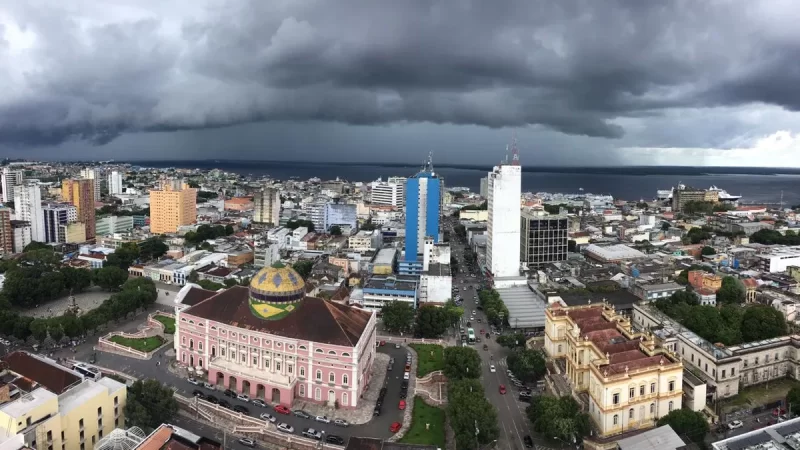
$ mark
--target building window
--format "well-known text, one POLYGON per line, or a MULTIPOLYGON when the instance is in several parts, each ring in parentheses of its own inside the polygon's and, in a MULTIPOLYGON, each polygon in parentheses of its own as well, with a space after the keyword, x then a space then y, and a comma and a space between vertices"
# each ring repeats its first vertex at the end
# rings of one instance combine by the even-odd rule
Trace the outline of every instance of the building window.
POLYGON ((655 413, 655 403, 651 403, 650 408, 650 413, 653 414, 655 413))
POLYGON ((345 352, 343 352, 341 356, 345 357, 349 357, 350 355, 349 353, 345 352))
POLYGON ((282 343, 281 342, 277 342, 276 345, 277 348, 281 348, 282 347, 282 343))
POLYGON ((640 396, 644 396, 645 394, 645 386, 643 385, 641 385, 639 389, 639 394, 640 396))
POLYGON ((292 374, 293 372, 293 365, 289 364, 288 366, 287 364, 287 370, 289 374, 292 374))
POLYGON ((316 388, 315 391, 315 397, 314 397, 317 401, 321 400, 321 390, 320 388, 316 388))
POLYGON ((253 357, 253 365, 258 365, 258 357, 254 356, 253 357))
POLYGON ((330 372, 329 375, 329 383, 335 383, 335 374, 332 372, 330 372))
POLYGON ((305 377, 305 367, 301 366, 299 370, 299 376, 301 377, 305 377))
POLYGON ((673 409, 673 401, 670 401, 668 404, 668 412, 671 412, 673 409))
POLYGON ((619 393, 614 393, 612 396, 612 403, 615 405, 619 404, 620 398, 620 397, 619 393))
POLYGON ((198 342, 198 350, 202 351, 203 349, 203 344, 202 342, 198 342))
POLYGON ((629 388, 629 398, 632 399, 635 397, 635 388, 629 388))
POLYGON ((669 381, 668 386, 668 388, 669 392, 673 392, 675 389, 675 381, 669 381))
POLYGON ((299 395, 300 397, 304 397, 305 395, 305 385, 301 384, 300 383, 299 390, 299 395))
POLYGON ((343 374, 342 379, 342 384, 344 385, 348 385, 349 383, 349 378, 347 374, 343 374))
POLYGON ((190 350, 193 350, 194 346, 194 344, 193 339, 190 339, 189 342, 189 346, 190 350))
POLYGON ((656 383, 651 383, 650 388, 650 392, 651 394, 656 392, 656 383))
POLYGON ((266 359, 264 363, 265 368, 268 369, 270 368, 270 360, 268 359, 266 359))
POLYGON ((223 358, 225 356, 226 352, 225 347, 220 347, 220 354, 223 358))
POLYGON ((348 393, 344 392, 343 394, 342 392, 342 405, 348 405, 348 393))
POLYGON ((557 353, 561 353, 562 351, 562 346, 560 343, 557 348, 557 353))
POLYGON ((735 368, 731 368, 731 375, 732 377, 735 376, 735 368))
POLYGON ((632 408, 630 409, 629 410, 629 419, 634 419, 634 409, 632 408))
POLYGON ((724 368, 722 371, 722 378, 725 378, 726 376, 726 371, 724 368))
POLYGON ((316 353, 321 353, 319 354, 323 353, 323 350, 318 348, 318 349, 315 350, 316 353))
POLYGON ((246 361, 246 354, 242 353, 241 356, 241 362, 245 363, 246 361))
POLYGON ((275 367, 276 371, 281 371, 281 363, 280 361, 276 361, 276 363, 275 367))
POLYGON ((336 355, 336 352, 331 350, 331 351, 328 352, 329 355, 336 355))
POLYGON ((317 370, 315 379, 321 381, 322 374, 321 370, 317 370))
POLYGON ((186 343, 186 338, 184 335, 182 338, 182 344, 185 345, 186 343))
POLYGON ((617 425, 619 421, 618 415, 615 414, 613 417, 613 425, 617 425))
POLYGON ((300 350, 307 350, 306 346, 302 345, 301 345, 297 348, 300 350))

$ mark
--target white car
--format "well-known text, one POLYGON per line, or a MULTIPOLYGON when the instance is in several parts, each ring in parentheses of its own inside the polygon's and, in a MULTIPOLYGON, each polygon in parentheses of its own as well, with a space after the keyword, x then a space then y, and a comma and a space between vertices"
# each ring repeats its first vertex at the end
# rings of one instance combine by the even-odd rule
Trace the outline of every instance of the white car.
POLYGON ((398 343, 396 343, 395 346, 396 349, 399 349, 400 348, 400 344, 398 343))
POLYGON ((315 421, 328 424, 332 421, 331 420, 325 416, 316 416, 315 419, 315 421))
POLYGON ((191 384, 196 385, 200 385, 200 382, 196 379, 192 377, 190 377, 186 380, 191 384))
POLYGON ((496 369, 494 365, 490 365, 490 371, 491 373, 495 373, 496 371, 496 369))
POLYGON ((728 424, 728 428, 731 430, 732 430, 743 427, 743 423, 741 421, 737 420, 735 420, 728 424))
POLYGON ((410 373, 409 372, 405 372, 403 376, 404 381, 405 380, 409 380, 410 376, 410 373))
POLYGON ((245 402, 249 402, 250 400, 249 396, 246 394, 238 394, 237 397, 238 400, 245 402))
POLYGON ((205 382, 201 385, 205 388, 214 391, 212 390, 216 390, 215 389, 214 385, 211 384, 207 382, 205 382))
POLYGON ((282 432, 289 433, 294 433, 294 429, 292 426, 282 422, 283 423, 281 423, 277 425, 277 429, 282 432))
POLYGON ((259 417, 264 420, 274 423, 276 422, 276 417, 268 413, 261 413, 259 417))

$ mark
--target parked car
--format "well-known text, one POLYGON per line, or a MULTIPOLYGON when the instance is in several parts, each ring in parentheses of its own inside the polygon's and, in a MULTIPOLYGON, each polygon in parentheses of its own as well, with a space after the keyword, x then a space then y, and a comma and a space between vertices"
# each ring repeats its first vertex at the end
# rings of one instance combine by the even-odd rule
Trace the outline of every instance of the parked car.
POLYGON ((256 444, 254 440, 249 438, 243 437, 239 439, 238 440, 239 444, 246 446, 246 447, 255 448, 256 444))
POLYGON ((283 405, 279 405, 275 407, 275 411, 278 413, 286 415, 292 414, 289 408, 283 405))
POLYGON ((283 423, 281 423, 277 425, 277 429, 282 432, 289 433, 294 433, 294 429, 292 426, 282 422, 283 423))
POLYGON ((728 424, 728 428, 731 430, 737 429, 743 427, 743 423, 742 422, 738 420, 734 420, 728 424))
POLYGON ((276 417, 268 413, 261 413, 259 417, 264 420, 268 421, 272 423, 275 423, 277 419, 276 418, 276 417))
POLYGON ((506 394, 506 389, 505 385, 501 385, 503 384, 499 385, 499 393, 502 394, 506 394))
POLYGON ((347 427, 350 425, 349 422, 343 419, 334 419, 333 424, 337 426, 343 427, 347 427))
POLYGON ((202 399, 206 398, 205 397, 205 393, 199 390, 194 390, 193 392, 193 396, 202 399))
POLYGON ((233 411, 248 415, 249 415, 249 410, 245 406, 239 405, 233 405, 233 411))
POLYGON ((407 397, 407 391, 403 390, 401 390, 401 392, 399 394, 399 398, 402 399, 406 399, 407 397))
POLYGON ((226 389, 223 394, 224 395, 227 397, 236 398, 237 396, 237 395, 234 391, 230 389, 226 389))
POLYGON ((220 400, 219 402, 219 406, 220 406, 227 409, 231 409, 231 404, 228 402, 224 400, 220 400))
POLYGON ((199 385, 200 383, 198 380, 192 377, 187 378, 187 380, 190 384, 196 385, 199 385))
POLYGON ((534 444, 532 439, 530 435, 526 435, 523 439, 525 447, 528 448, 534 448, 534 444))
POLYGON ((390 432, 395 433, 397 433, 400 429, 402 426, 403 425, 399 422, 395 422, 391 424, 390 428, 390 432))
POLYGON ((406 401, 404 400, 400 400, 398 406, 399 410, 405 410, 406 406, 406 401))
POLYGON ((383 340, 381 340, 379 344, 381 346, 385 346, 386 344, 387 343, 383 340))
POLYGON ((483 350, 488 351, 488 345, 486 344, 483 345, 483 350))
POLYGON ((518 398, 519 398, 520 401, 530 403, 532 398, 531 394, 523 392, 521 393, 520 393, 518 398))
POLYGON ((249 396, 245 394, 238 394, 236 398, 241 401, 245 402, 249 402, 250 400, 249 396))
POLYGON ((219 404, 219 399, 214 396, 210 395, 209 395, 204 399, 210 403, 215 404, 219 404))
POLYGON ((400 344, 398 343, 396 343, 395 346, 396 349, 399 349, 400 348, 400 344))
POLYGON ((305 437, 315 439, 320 441, 322 436, 321 432, 316 430, 312 428, 306 428, 302 431, 302 435, 305 437))
POLYGON ((330 419, 323 415, 324 416, 316 416, 315 419, 318 423, 319 422, 328 424, 332 422, 331 421, 330 419))
POLYGON ((410 374, 409 372, 405 372, 403 376, 404 381, 405 380, 409 380, 410 378, 410 374))
POLYGON ((215 390, 215 386, 207 382, 203 382, 202 385, 203 388, 211 390, 215 390))
POLYGON ((377 403, 376 402, 376 407, 375 407, 373 412, 373 416, 377 416, 376 417, 381 415, 381 405, 377 403))
POLYGON ((260 407, 265 408, 268 406, 263 400, 259 399, 254 399, 250 402, 253 404, 260 407))
POLYGON ((312 417, 308 413, 302 410, 295 410, 293 414, 298 417, 305 419, 309 419, 312 417))
POLYGON ((341 437, 336 435, 327 435, 325 441, 332 444, 339 445, 343 445, 345 444, 345 440, 341 437))

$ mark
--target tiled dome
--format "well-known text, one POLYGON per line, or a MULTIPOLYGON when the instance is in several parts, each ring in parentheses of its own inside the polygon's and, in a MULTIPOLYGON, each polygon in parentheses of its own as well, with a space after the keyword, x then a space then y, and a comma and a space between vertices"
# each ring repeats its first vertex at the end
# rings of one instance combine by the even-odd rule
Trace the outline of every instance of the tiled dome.
POLYGON ((295 309, 293 305, 305 298, 305 283, 301 276, 292 268, 280 263, 276 263, 259 271, 252 279, 249 287, 251 308, 255 314, 263 318, 272 320, 283 317, 295 309))

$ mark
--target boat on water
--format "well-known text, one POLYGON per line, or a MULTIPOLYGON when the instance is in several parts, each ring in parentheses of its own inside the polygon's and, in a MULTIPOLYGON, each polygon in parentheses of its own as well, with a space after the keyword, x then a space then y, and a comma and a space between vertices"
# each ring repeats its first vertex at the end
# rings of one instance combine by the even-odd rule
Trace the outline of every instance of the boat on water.
MULTIPOLYGON (((724 202, 735 202, 741 199, 743 197, 740 195, 734 195, 730 194, 723 189, 712 185, 706 190, 717 192, 718 194, 719 201, 724 202)), ((656 198, 659 200, 668 200, 672 199, 673 193, 674 188, 667 190, 657 190, 657 194, 656 198)), ((685 188, 683 185, 679 185, 679 189, 685 188)))

